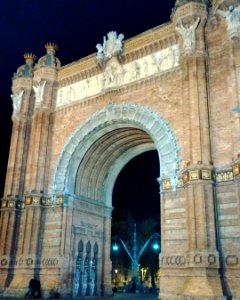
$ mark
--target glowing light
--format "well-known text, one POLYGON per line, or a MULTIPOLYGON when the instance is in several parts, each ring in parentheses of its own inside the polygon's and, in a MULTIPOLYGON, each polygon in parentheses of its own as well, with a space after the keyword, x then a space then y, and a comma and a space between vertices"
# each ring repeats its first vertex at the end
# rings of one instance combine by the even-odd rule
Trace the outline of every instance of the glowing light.
POLYGON ((112 247, 113 251, 118 251, 119 250, 119 246, 115 243, 112 247))
POLYGON ((160 248, 159 244, 158 243, 154 243, 152 246, 153 249, 155 250, 159 250, 160 248))

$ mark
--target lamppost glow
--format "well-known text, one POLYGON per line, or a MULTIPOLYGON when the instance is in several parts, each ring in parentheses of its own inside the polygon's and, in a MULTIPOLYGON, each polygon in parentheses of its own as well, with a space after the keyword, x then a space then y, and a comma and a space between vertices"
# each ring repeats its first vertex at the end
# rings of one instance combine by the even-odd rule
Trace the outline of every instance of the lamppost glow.
MULTIPOLYGON (((132 267, 132 282, 137 282, 138 275, 138 271, 139 265, 138 263, 141 256, 145 250, 149 243, 151 239, 156 239, 156 237, 159 237, 159 234, 153 233, 149 238, 144 244, 139 251, 139 248, 138 250, 137 239, 136 224, 134 224, 133 240, 133 244, 131 249, 128 248, 125 242, 121 239, 120 240, 130 259, 131 259, 132 267)), ((156 251, 160 249, 160 245, 156 242, 152 245, 152 248, 156 251)), ((113 251, 117 251, 119 248, 119 247, 115 242, 114 245, 112 247, 113 251)))
POLYGON ((113 251, 118 251, 119 250, 119 246, 115 243, 112 247, 113 251))
POLYGON ((154 250, 158 251, 160 249, 160 245, 156 242, 152 245, 153 250, 154 250))

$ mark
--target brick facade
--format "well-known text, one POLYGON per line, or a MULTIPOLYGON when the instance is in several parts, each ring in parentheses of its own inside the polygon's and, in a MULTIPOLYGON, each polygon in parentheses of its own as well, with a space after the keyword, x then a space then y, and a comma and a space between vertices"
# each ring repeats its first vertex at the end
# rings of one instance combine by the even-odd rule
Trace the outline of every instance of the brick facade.
POLYGON ((160 255, 161 278, 159 299, 231 299, 240 299, 240 138, 240 115, 233 109, 239 107, 240 61, 240 22, 228 21, 226 14, 239 10, 238 2, 227 0, 203 1, 191 1, 177 0, 173 10, 170 22, 143 33, 123 43, 124 52, 118 51, 114 52, 112 46, 118 45, 121 36, 115 36, 113 45, 109 34, 105 47, 96 53, 62 68, 55 55, 56 45, 46 44, 47 54, 33 67, 34 55, 26 54, 26 64, 18 69, 12 84, 14 107, 12 118, 13 127, 5 189, 1 204, 0 235, 0 289, 4 295, 23 294, 33 273, 40 277, 44 294, 48 295, 55 288, 62 294, 75 296, 88 294, 109 295, 111 291, 111 275, 110 244, 111 234, 112 190, 117 176, 125 164, 135 156, 146 151, 157 149, 160 160, 160 171, 161 235, 162 251, 160 255))

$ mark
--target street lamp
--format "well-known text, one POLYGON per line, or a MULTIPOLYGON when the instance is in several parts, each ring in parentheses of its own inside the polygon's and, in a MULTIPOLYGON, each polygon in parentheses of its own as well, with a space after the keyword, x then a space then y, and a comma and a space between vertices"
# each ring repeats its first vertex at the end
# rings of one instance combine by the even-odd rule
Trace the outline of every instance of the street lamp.
POLYGON ((160 245, 159 244, 155 242, 152 246, 153 250, 158 251, 160 249, 160 245))
POLYGON ((119 250, 119 246, 115 243, 112 247, 113 251, 118 251, 119 250))
MULTIPOLYGON (((123 240, 119 238, 131 261, 132 269, 132 282, 137 282, 138 274, 139 260, 149 243, 152 239, 155 239, 155 241, 152 247, 156 251, 160 250, 160 246, 156 241, 157 236, 159 239, 159 234, 155 233, 151 235, 141 248, 142 249, 138 250, 137 241, 137 235, 136 228, 136 224, 134 224, 133 240, 133 244, 131 249, 128 248, 126 244, 123 240)), ((113 251, 118 251, 119 247, 116 243, 112 246, 113 251)))

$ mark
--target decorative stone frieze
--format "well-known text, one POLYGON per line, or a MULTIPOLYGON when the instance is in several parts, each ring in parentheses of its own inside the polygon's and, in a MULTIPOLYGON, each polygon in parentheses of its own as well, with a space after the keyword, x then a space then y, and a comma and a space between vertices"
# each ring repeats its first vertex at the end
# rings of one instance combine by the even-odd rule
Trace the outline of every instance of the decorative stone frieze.
POLYGON ((177 268, 182 268, 197 267, 206 268, 204 267, 211 268, 215 268, 219 266, 219 260, 218 253, 209 253, 205 252, 193 253, 189 252, 191 253, 181 253, 174 255, 166 255, 160 254, 160 267, 162 268, 166 267, 177 268))
POLYGON ((229 181, 233 180, 233 173, 232 169, 227 169, 229 170, 224 170, 216 171, 214 175, 214 178, 217 183, 229 181))
MULTIPOLYGON (((53 206, 61 206, 63 203, 63 199, 62 195, 58 195, 56 198, 56 201, 53 201, 52 197, 48 197, 36 195, 26 195, 23 201, 17 201, 16 204, 16 208, 22 209, 27 207, 40 206, 44 207, 53 206)), ((4 200, 6 199, 2 200, 2 204, 1 208, 3 209, 4 208, 10 207, 9 204, 11 201, 13 202, 14 200, 4 200)))
MULTIPOLYGON (((209 181, 213 180, 214 176, 214 172, 212 169, 204 168, 206 167, 200 168, 198 166, 198 168, 186 170, 182 172, 178 179, 178 188, 184 187, 187 183, 194 182, 200 180, 209 181)), ((162 181, 163 190, 168 190, 172 189, 172 185, 170 179, 167 178, 162 181)))
POLYGON ((59 108, 63 106, 72 104, 77 101, 83 100, 86 101, 86 98, 95 97, 106 91, 106 89, 112 88, 117 89, 143 79, 149 78, 173 69, 179 66, 179 50, 178 45, 173 45, 141 58, 135 60, 126 64, 120 64, 115 61, 110 61, 102 73, 82 80, 78 82, 59 88, 57 94, 56 107, 59 108))
POLYGON ((103 237, 103 233, 98 226, 93 224, 87 223, 86 223, 82 221, 80 225, 79 226, 75 226, 73 227, 73 231, 75 235, 87 236, 93 238, 99 238, 103 237))
POLYGON ((226 254, 225 260, 226 266, 232 268, 237 267, 235 268, 239 268, 240 266, 240 258, 239 254, 235 255, 237 254, 228 254, 227 256, 226 254))
POLYGON ((37 266, 43 268, 59 268, 61 265, 61 258, 56 256, 57 257, 46 257, 38 258, 34 256, 19 256, 14 259, 10 258, 7 256, 0 256, 0 267, 4 269, 6 269, 10 267, 13 268, 17 269, 26 268, 34 268, 37 266))
POLYGON ((25 205, 23 201, 18 199, 5 199, 5 198, 1 200, 1 208, 2 210, 7 209, 24 209, 25 205))
MULTIPOLYGON (((233 164, 232 168, 230 169, 217 170, 213 168, 211 169, 203 167, 200 167, 187 170, 183 171, 181 175, 179 176, 178 181, 178 188, 184 187, 186 183, 194 182, 199 180, 208 181, 212 181, 216 183, 226 182, 231 181, 235 178, 239 177, 240 175, 240 164, 239 157, 233 164)), ((171 181, 169 178, 165 178, 162 180, 162 184, 163 190, 171 190, 172 188, 171 181)))

